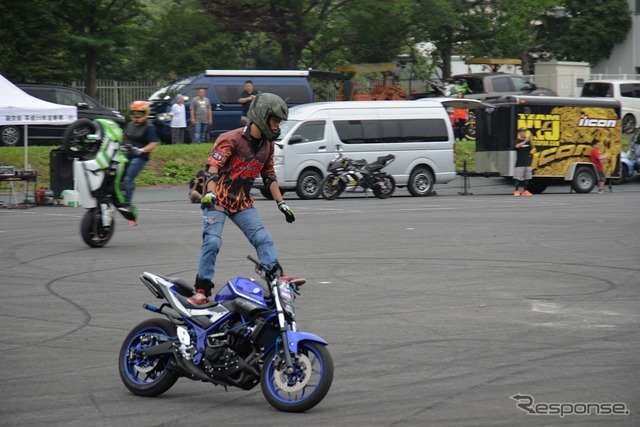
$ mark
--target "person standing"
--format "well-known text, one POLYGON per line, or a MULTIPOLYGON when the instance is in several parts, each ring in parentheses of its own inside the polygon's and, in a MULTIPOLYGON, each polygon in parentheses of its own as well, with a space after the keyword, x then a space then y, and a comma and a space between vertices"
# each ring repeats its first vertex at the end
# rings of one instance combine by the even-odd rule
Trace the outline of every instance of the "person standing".
POLYGON ((205 142, 208 138, 208 126, 212 124, 212 112, 210 100, 206 96, 206 89, 201 87, 198 91, 198 95, 190 102, 190 114, 191 122, 194 126, 194 139, 197 144, 205 142))
POLYGON ((514 196, 531 196, 532 194, 527 188, 530 180, 532 179, 531 158, 531 152, 533 145, 531 133, 526 128, 522 127, 518 129, 517 140, 515 145, 516 153, 516 162, 514 171, 515 187, 514 196), (521 181, 523 190, 522 192, 518 191, 521 181))
MULTIPOLYGON (((466 139, 466 123, 468 119, 468 113, 467 109, 463 108, 454 108, 452 119, 454 127, 454 134, 456 141, 461 141, 466 139)), ((464 98, 464 89, 457 90, 456 97, 459 98, 464 98)), ((462 88, 461 86, 457 86, 457 88, 462 88)))
POLYGON ((255 248, 260 261, 270 268, 274 268, 282 272, 271 235, 265 228, 253 202, 250 192, 255 179, 260 176, 289 224, 295 221, 294 213, 284 201, 277 182, 273 163, 274 149, 274 142, 280 134, 280 122, 288 118, 288 108, 284 101, 276 94, 264 93, 258 95, 252 103, 248 113, 249 122, 248 126, 224 133, 218 137, 208 158, 205 173, 205 193, 200 203, 203 211, 203 238, 195 284, 195 294, 188 300, 194 307, 208 303, 214 285, 212 281, 214 276, 216 259, 222 243, 222 234, 224 225, 227 218, 236 224, 255 248))
POLYGON ((248 113, 251 102, 255 99, 259 92, 255 90, 252 80, 247 80, 244 84, 244 89, 239 98, 238 101, 242 106, 242 111, 240 125, 245 126, 248 122, 248 113))
POLYGON ((592 145, 592 149, 590 153, 590 160, 594 165, 596 170, 597 176, 598 189, 597 192, 601 195, 604 191, 605 182, 606 178, 604 170, 603 163, 606 160, 607 156, 605 153, 600 153, 600 142, 597 140, 593 140, 592 145))
POLYGON ((147 120, 150 113, 150 107, 148 102, 144 101, 133 101, 130 106, 130 115, 131 121, 126 125, 124 134, 126 144, 131 144, 134 148, 126 155, 129 161, 125 173, 123 180, 125 185, 126 195, 125 199, 126 203, 131 203, 135 187, 135 179, 142 171, 149 160, 150 154, 157 146, 159 142, 155 127, 147 120))
POLYGON ((175 99, 175 103, 172 105, 171 110, 172 115, 171 124, 171 136, 172 144, 183 144, 184 140, 185 130, 187 126, 185 106, 184 104, 185 100, 185 96, 178 94, 175 99))

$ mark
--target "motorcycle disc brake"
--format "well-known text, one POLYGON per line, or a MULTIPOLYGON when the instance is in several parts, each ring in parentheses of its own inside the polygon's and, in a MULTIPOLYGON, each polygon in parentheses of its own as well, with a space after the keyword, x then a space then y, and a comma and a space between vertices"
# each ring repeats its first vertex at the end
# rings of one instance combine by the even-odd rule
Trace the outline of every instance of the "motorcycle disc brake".
POLYGON ((302 365, 296 368, 296 373, 304 373, 301 380, 294 383, 290 384, 288 380, 288 376, 285 372, 287 368, 285 363, 282 364, 280 369, 276 369, 274 381, 277 387, 283 391, 288 392, 297 392, 306 386, 310 379, 312 370, 311 362, 307 356, 303 354, 299 354, 295 356, 294 364, 302 365))

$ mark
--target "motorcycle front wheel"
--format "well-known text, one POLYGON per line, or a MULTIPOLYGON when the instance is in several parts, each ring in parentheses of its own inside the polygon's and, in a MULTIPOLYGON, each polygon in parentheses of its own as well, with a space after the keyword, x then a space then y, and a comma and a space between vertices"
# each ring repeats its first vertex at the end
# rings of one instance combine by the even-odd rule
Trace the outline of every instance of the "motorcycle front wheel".
POLYGON ((121 379, 126 388, 135 395, 147 397, 157 396, 165 392, 174 385, 181 375, 169 368, 172 355, 167 355, 147 358, 141 354, 143 350, 168 341, 177 339, 176 326, 167 319, 150 319, 139 324, 127 335, 120 350, 118 366, 121 379))
POLYGON ((97 208, 92 208, 86 212, 81 223, 81 235, 83 240, 88 246, 96 248, 105 246, 115 232, 115 220, 112 220, 109 227, 104 227, 102 224, 101 211, 97 208))
POLYGON ((334 200, 345 190, 346 186, 344 182, 335 175, 327 175, 322 182, 322 186, 321 191, 324 198, 328 200, 334 200))
POLYGON ((381 199, 385 199, 391 196, 395 189, 395 180, 391 175, 387 174, 383 174, 379 180, 373 188, 373 192, 375 196, 381 199))
POLYGON ((287 368, 282 349, 272 350, 266 357, 264 366, 261 372, 261 388, 266 400, 276 409, 285 412, 304 412, 316 406, 326 395, 331 385, 333 377, 333 362, 330 354, 324 345, 309 341, 299 342, 298 353, 291 355, 294 369, 292 373, 287 373, 287 368))

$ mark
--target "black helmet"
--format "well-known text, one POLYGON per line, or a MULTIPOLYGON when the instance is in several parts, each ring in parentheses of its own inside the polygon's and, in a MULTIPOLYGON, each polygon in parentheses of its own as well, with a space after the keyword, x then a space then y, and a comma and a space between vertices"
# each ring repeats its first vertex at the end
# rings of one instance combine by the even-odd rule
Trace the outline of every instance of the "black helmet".
POLYGON ((248 114, 250 121, 256 125, 261 132, 263 137, 271 141, 277 139, 280 134, 280 129, 273 131, 269 125, 269 117, 274 116, 283 121, 288 119, 288 108, 285 102, 277 95, 269 93, 260 93, 251 103, 248 114))

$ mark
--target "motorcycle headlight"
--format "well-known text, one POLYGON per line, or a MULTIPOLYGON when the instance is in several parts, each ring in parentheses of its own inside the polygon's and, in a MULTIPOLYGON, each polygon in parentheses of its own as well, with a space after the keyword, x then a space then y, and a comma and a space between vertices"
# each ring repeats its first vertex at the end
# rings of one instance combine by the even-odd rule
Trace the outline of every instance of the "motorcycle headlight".
POLYGON ((280 298, 284 311, 293 316, 294 314, 294 305, 295 295, 291 287, 288 282, 284 281, 280 281, 278 288, 280 298))

